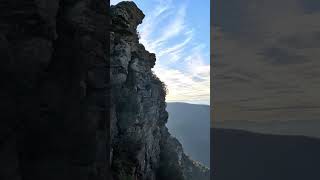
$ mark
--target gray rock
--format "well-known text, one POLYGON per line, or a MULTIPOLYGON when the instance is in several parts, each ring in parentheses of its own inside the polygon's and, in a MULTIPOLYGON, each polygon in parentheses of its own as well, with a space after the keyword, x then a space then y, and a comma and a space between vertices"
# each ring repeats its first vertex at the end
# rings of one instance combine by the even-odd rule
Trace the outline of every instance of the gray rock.
POLYGON ((111 39, 111 82, 117 82, 117 90, 113 92, 112 96, 116 98, 112 101, 114 108, 111 114, 113 114, 111 121, 113 138, 112 141, 112 167, 115 179, 136 179, 147 180, 166 179, 171 180, 175 179, 198 180, 202 180, 209 179, 209 170, 203 166, 194 162, 184 154, 182 146, 177 140, 170 135, 165 125, 168 118, 168 114, 165 109, 166 107, 165 99, 166 91, 165 85, 153 74, 152 69, 155 64, 156 58, 155 54, 148 52, 143 45, 139 43, 136 27, 142 22, 144 15, 133 2, 122 2, 117 5, 111 7, 112 22, 111 39))
MULTIPOLYGON (((181 144, 169 134, 165 126, 168 116, 165 100, 166 90, 165 86, 153 73, 151 69, 155 64, 156 58, 155 54, 148 52, 139 41, 136 28, 143 20, 145 14, 132 2, 123 2, 111 7, 111 21, 110 48, 111 62, 107 61, 108 42, 106 36, 109 23, 105 1, 97 0, 33 0, 7 0, 0 2, 0 15, 2 20, 0 24, 0 58, 3 63, 0 67, 0 79, 2 87, 0 91, 0 179, 27 180, 68 180, 137 179, 141 180, 172 179, 190 179, 199 168, 184 154, 181 144), (168 177, 162 178, 162 172, 172 172, 168 177), (111 139, 111 151, 108 147, 111 139), (109 177, 112 169, 113 178, 109 177), (110 69, 110 83, 108 77, 110 69), (110 125, 107 119, 111 118, 110 125)), ((201 180, 202 173, 198 173, 197 179, 201 180)))
POLYGON ((107 41, 106 34, 108 25, 107 8, 105 1, 91 0, 70 0, 66 1, 52 0, 5 0, 0 2, 0 58, 4 64, 0 68, 0 79, 1 83, 0 94, 1 99, 0 104, 1 111, 0 116, 0 180, 19 180, 23 179, 42 180, 68 180, 72 179, 85 180, 110 179, 108 171, 109 163, 107 159, 109 151, 107 148, 108 140, 107 136, 110 132, 106 125, 107 112, 106 94, 108 94, 107 83, 106 45, 107 41))

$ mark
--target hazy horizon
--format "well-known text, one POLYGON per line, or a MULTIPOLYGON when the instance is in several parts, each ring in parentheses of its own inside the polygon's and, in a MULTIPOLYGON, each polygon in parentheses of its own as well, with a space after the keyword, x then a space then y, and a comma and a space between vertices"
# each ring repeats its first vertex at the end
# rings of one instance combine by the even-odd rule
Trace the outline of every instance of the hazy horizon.
POLYGON ((181 103, 195 105, 201 105, 210 106, 210 102, 209 104, 204 104, 208 102, 198 102, 197 104, 197 101, 187 102, 189 101, 165 101, 168 103, 181 103))
POLYGON ((209 167, 210 167, 210 110, 210 106, 206 105, 193 104, 177 102, 175 103, 168 103, 166 110, 168 111, 169 115, 168 121, 166 125, 170 133, 180 141, 186 153, 195 160, 199 161, 209 167))

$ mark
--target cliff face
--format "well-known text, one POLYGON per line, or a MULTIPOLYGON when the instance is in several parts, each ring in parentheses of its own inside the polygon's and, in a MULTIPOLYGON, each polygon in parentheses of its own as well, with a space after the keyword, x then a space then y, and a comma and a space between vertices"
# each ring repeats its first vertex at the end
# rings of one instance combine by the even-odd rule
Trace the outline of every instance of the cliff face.
POLYGON ((165 125, 168 115, 165 109, 165 89, 163 84, 150 70, 155 64, 155 55, 147 52, 139 42, 136 31, 137 25, 141 23, 144 16, 134 3, 125 2, 111 8, 112 27, 109 41, 108 26, 110 22, 105 1, 99 0, 0 0, 0 80, 1 84, 0 93, 0 180, 100 180, 111 179, 108 166, 112 166, 113 179, 180 179, 199 170, 183 153, 181 145, 169 134, 165 125), (112 141, 112 152, 108 147, 110 133, 112 141), (108 51, 112 53, 108 63, 108 51), (111 125, 107 122, 111 115, 111 125))
POLYGON ((112 136, 112 168, 116 179, 163 179, 195 179, 199 180, 204 179, 209 179, 209 174, 207 169, 189 159, 183 152, 181 144, 169 134, 168 130, 165 125, 168 118, 168 114, 165 109, 166 105, 165 101, 166 91, 165 85, 153 74, 152 69, 155 64, 156 59, 155 54, 149 53, 139 41, 137 30, 137 26, 142 22, 144 15, 142 11, 132 2, 122 2, 117 5, 111 7, 111 70, 112 94, 112 120, 111 132, 112 136))
POLYGON ((117 6, 111 8, 112 25, 111 40, 111 66, 112 98, 113 105, 112 110, 112 126, 113 148, 112 155, 114 172, 122 177, 127 176, 155 179, 154 171, 159 162, 161 131, 165 123, 167 116, 165 109, 165 91, 161 83, 152 72, 151 69, 154 65, 155 61, 155 55, 147 52, 143 46, 138 43, 138 37, 136 31, 137 25, 141 23, 144 15, 133 3, 121 3, 117 6))
POLYGON ((107 38, 108 17, 107 12, 108 8, 105 2, 100 0, 0 0, 0 57, 1 61, 0 72, 1 85, 0 92, 1 99, 0 104, 0 180, 38 180, 107 179, 107 157, 108 149, 106 148, 108 129, 106 123, 107 118, 106 113, 108 109, 104 101, 107 90, 106 85, 106 48, 109 42, 107 38))

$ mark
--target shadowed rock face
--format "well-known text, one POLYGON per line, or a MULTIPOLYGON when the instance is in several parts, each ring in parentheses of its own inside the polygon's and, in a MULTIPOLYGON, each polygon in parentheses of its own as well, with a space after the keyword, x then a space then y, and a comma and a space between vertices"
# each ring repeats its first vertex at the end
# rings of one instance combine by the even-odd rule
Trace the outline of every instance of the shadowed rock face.
POLYGON ((108 129, 106 125, 106 104, 96 99, 104 99, 107 90, 105 85, 106 79, 106 48, 109 42, 106 37, 108 24, 106 3, 99 0, 1 0, 0 5, 0 58, 2 63, 0 69, 1 86, 0 91, 1 100, 0 105, 1 110, 0 117, 0 180, 35 180, 106 179, 108 174, 106 170, 108 165, 106 148, 108 129))
POLYGON ((122 2, 117 5, 111 7, 111 20, 112 24, 111 35, 111 71, 112 93, 112 155, 112 167, 115 179, 146 179, 150 180, 161 179, 209 179, 208 169, 190 160, 184 153, 181 144, 169 134, 168 130, 165 125, 168 118, 165 99, 166 91, 164 84, 153 74, 152 69, 155 64, 156 59, 155 54, 147 52, 143 45, 139 43, 137 31, 137 26, 142 22, 144 15, 142 11, 132 2, 122 2))

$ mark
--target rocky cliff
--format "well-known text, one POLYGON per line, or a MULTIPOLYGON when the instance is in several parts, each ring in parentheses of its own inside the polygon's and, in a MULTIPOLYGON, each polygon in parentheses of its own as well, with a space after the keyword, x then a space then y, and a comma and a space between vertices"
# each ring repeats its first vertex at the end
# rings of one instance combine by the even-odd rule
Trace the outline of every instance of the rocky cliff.
POLYGON ((107 122, 108 107, 104 97, 108 90, 106 84, 108 80, 106 75, 108 71, 106 57, 109 41, 107 37, 108 25, 108 5, 101 0, 0 0, 0 80, 1 84, 0 93, 0 180, 89 180, 107 179, 108 161, 109 148, 107 148, 109 130, 107 122))
POLYGON ((144 16, 143 12, 132 2, 122 2, 117 5, 111 7, 111 66, 112 98, 112 120, 111 132, 112 136, 112 167, 116 179, 146 179, 150 180, 157 179, 165 180, 176 179, 192 179, 196 180, 209 179, 208 169, 192 161, 184 153, 181 144, 169 134, 168 130, 165 125, 168 118, 165 99, 166 94, 166 90, 165 86, 152 71, 155 64, 156 58, 155 54, 146 51, 143 45, 139 43, 139 39, 137 31, 137 26, 142 23, 144 16))
POLYGON ((141 23, 144 16, 134 3, 124 2, 111 8, 111 20, 109 14, 107 2, 100 0, 0 0, 0 83, 0 180, 94 180, 117 179, 182 179, 200 171, 188 157, 184 155, 180 144, 169 134, 165 125, 168 115, 165 109, 165 89, 162 82, 152 73, 151 69, 155 64, 155 55, 147 52, 139 42, 136 31, 137 25, 141 23), (108 34, 110 21, 112 25, 111 34, 108 34), (108 147, 112 139, 112 149, 108 147))

